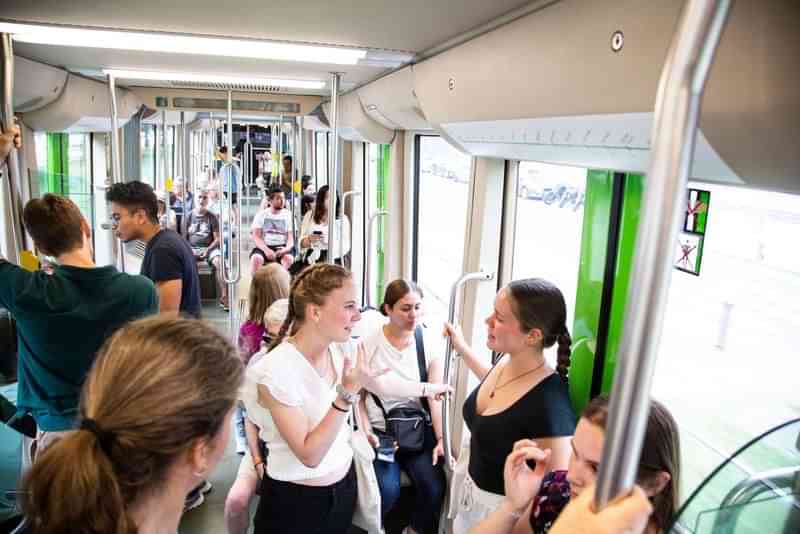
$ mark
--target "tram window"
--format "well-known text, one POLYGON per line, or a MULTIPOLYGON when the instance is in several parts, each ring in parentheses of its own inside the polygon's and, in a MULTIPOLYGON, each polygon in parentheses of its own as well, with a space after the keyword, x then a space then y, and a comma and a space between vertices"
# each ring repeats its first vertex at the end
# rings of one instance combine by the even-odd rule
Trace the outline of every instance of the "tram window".
POLYGON ((140 133, 141 160, 140 163, 140 180, 153 186, 155 185, 156 167, 155 154, 156 150, 155 146, 156 140, 156 127, 153 125, 142 125, 140 133))
POLYGON ((317 189, 323 185, 328 184, 328 171, 329 161, 328 156, 329 134, 326 132, 315 132, 315 152, 316 156, 315 167, 315 174, 317 185, 317 189))
POLYGON ((37 133, 34 137, 39 194, 51 193, 66 196, 74 201, 88 221, 93 221, 91 153, 91 134, 43 133, 37 133))
POLYGON ((91 134, 69 134, 68 168, 69 172, 68 177, 68 196, 76 203, 87 220, 92 221, 92 210, 93 204, 92 200, 91 151, 91 134))
MULTIPOLYGON (((800 405, 797 401, 797 378, 800 374, 797 351, 800 340, 800 250, 796 245, 800 229, 800 196, 766 192, 719 185, 689 184, 711 192, 701 271, 699 277, 673 270, 652 394, 668 406, 680 426, 683 464, 683 500, 688 497, 716 466, 755 436, 800 415, 800 405)), ((773 463, 784 451, 764 446, 761 456, 752 454, 736 461, 742 477, 774 468, 773 463)), ((690 506, 697 511, 714 509, 732 486, 722 484, 708 493, 717 501, 693 502, 690 506)))
MULTIPOLYGON (((583 218, 583 209, 587 170, 582 168, 531 162, 520 162, 518 174, 518 206, 515 224, 515 240, 512 275, 513 279, 533 278, 543 278, 555 284, 563 293, 567 306, 567 324, 570 328, 573 323, 580 259, 583 218)), ((555 363, 556 347, 546 351, 547 359, 555 363)))
POLYGON ((434 327, 448 318, 449 293, 453 284, 462 273, 468 207, 471 158, 455 149, 439 136, 417 136, 418 144, 417 156, 415 247, 414 277, 425 293, 426 323, 434 327))
MULTIPOLYGON (((370 216, 378 210, 386 209, 387 196, 389 145, 366 143, 366 150, 365 189, 366 193, 364 200, 365 212, 364 222, 365 248, 370 216)), ((382 301, 384 288, 385 229, 386 218, 378 218, 375 223, 373 229, 371 250, 367 251, 370 262, 370 269, 372 286, 367 297, 372 299, 368 304, 378 307, 382 301)))

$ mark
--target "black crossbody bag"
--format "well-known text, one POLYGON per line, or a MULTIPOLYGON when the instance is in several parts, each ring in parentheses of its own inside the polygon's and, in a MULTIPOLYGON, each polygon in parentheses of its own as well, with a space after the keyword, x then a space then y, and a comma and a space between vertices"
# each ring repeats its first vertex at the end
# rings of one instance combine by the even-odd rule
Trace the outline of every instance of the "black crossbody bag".
MULTIPOLYGON (((375 394, 370 393, 375 403, 383 413, 386 424, 386 432, 375 432, 380 436, 382 433, 385 437, 393 439, 400 452, 421 452, 424 448, 426 428, 431 425, 430 406, 426 397, 421 397, 422 410, 414 406, 399 406, 387 412, 379 398, 375 394)), ((416 350, 421 382, 428 382, 428 377, 425 356, 422 328, 418 326, 415 332, 416 350)))

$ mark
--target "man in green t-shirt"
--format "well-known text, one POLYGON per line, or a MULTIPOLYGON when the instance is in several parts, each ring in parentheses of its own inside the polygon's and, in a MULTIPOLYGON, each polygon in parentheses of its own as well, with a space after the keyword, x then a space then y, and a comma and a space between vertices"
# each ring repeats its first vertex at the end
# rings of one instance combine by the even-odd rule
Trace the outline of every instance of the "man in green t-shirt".
POLYGON ((0 305, 8 310, 16 320, 19 352, 18 415, 31 414, 39 429, 39 451, 61 433, 75 427, 81 388, 100 347, 113 332, 128 321, 158 312, 158 297, 153 283, 146 277, 121 273, 113 266, 98 267, 93 262, 91 230, 77 206, 69 199, 50 194, 27 202, 23 214, 23 221, 37 248, 43 253, 58 259, 52 276, 42 271, 30 272, 8 262, 0 255, 0 305))

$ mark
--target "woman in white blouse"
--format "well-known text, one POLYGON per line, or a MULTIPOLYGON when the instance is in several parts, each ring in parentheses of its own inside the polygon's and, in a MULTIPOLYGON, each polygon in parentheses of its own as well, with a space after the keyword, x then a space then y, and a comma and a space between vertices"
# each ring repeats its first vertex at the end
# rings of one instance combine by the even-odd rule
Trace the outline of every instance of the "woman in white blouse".
POLYGON ((368 373, 363 349, 359 350, 354 362, 348 344, 352 327, 361 318, 350 273, 337 265, 320 264, 297 275, 291 289, 287 319, 271 351, 248 371, 248 393, 245 402, 251 404, 255 392, 257 404, 249 414, 260 429, 261 438, 268 443, 270 453, 255 522, 255 533, 277 533, 316 532, 345 533, 349 528, 356 503, 356 478, 352 463, 353 453, 349 440, 350 432, 346 419, 368 373))
MULTIPOLYGON (((329 187, 326 185, 321 187, 317 195, 313 210, 307 212, 302 222, 300 234, 300 241, 301 259, 311 265, 320 262, 324 262, 327 258, 328 249, 329 215, 329 187)), ((342 207, 337 194, 334 249, 333 254, 337 263, 341 263, 341 258, 350 252, 350 223, 348 217, 342 213, 342 207)))
MULTIPOLYGON (((295 278, 290 292, 288 316, 271 351, 248 370, 245 398, 249 416, 260 429, 260 437, 269 444, 269 457, 255 520, 255 533, 293 533, 304 532, 347 533, 356 504, 356 482, 347 416, 363 385, 379 392, 408 390, 413 384, 400 380, 379 378, 386 370, 370 370, 363 347, 353 350, 350 340, 352 328, 360 318, 354 282, 346 269, 336 265, 319 264, 305 270, 295 278)), ((447 388, 441 385, 415 383, 433 396, 447 388)))

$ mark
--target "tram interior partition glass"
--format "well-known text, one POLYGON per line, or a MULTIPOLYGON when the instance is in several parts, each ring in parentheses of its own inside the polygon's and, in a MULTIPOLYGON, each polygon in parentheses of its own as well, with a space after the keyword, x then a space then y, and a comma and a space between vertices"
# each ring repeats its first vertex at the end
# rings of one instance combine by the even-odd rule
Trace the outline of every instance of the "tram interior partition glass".
MULTIPOLYGON (((800 398, 797 389, 800 366, 796 351, 800 343, 800 249, 797 245, 800 232, 800 196, 718 185, 691 183, 690 187, 710 192, 702 266, 699 277, 676 269, 672 277, 652 395, 666 404, 674 415, 681 430, 683 465, 682 495, 684 499, 721 463, 753 438, 800 415, 800 398)), ((691 504, 690 515, 695 517, 719 505, 734 484, 744 477, 755 476, 774 468, 775 460, 785 452, 767 442, 727 465, 724 475, 715 478, 691 504)), ((763 521, 769 521, 769 507, 764 507, 763 521)), ((752 522, 756 510, 747 513, 752 522)), ((676 264, 680 260, 676 246, 676 264)))

